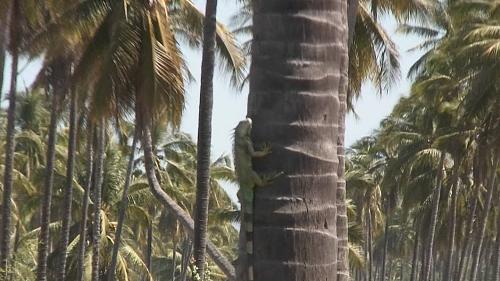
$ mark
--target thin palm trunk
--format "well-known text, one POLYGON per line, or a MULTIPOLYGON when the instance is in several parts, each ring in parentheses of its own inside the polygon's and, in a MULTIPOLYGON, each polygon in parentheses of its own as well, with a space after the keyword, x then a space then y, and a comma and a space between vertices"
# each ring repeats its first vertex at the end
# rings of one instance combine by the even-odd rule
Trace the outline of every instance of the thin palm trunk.
MULTIPOLYGON (((476 194, 473 200, 471 211, 468 217, 467 228, 464 242, 462 245, 462 249, 460 257, 458 263, 458 267, 456 271, 456 280, 460 281, 464 280, 465 275, 469 263, 468 260, 472 240, 474 231, 474 224, 475 220, 474 220, 478 202, 478 195, 476 194)), ((475 190, 480 191, 480 185, 478 184, 475 190)))
MULTIPOLYGON (((497 229, 496 234, 496 244, 494 254, 496 257, 496 261, 495 265, 493 269, 493 274, 492 281, 500 281, 500 215, 498 212, 497 214, 496 225, 497 229)), ((500 193, 500 190, 498 190, 497 193, 500 193)))
POLYGON ((253 121, 252 138, 255 144, 271 143, 274 152, 263 160, 254 161, 255 172, 265 174, 281 172, 285 174, 268 186, 255 190, 254 232, 254 280, 299 280, 303 281, 318 280, 337 280, 338 247, 337 234, 337 189, 331 187, 337 187, 338 158, 336 145, 341 91, 346 91, 348 46, 347 1, 335 0, 327 1, 315 0, 275 1, 254 0, 252 63, 250 75, 250 93, 248 103, 248 115, 253 121), (277 253, 276 248, 284 250, 277 253))
MULTIPOLYGON (((14 247, 12 257, 12 264, 14 264, 17 262, 17 258, 16 256, 18 252, 20 239, 21 237, 21 231, 20 226, 21 228, 21 224, 20 220, 18 220, 15 228, 14 243, 14 247)), ((10 271, 8 272, 9 276, 8 276, 10 281, 13 281, 14 275, 12 271, 10 271)))
POLYGON ((9 97, 9 104, 7 112, 7 121, 4 170, 3 189, 2 212, 1 240, 0 251, 0 279, 8 276, 8 260, 10 256, 12 203, 13 172, 14 164, 15 140, 15 123, 17 76, 18 62, 19 18, 19 5, 18 1, 11 1, 10 30, 10 47, 12 58, 9 97))
POLYGON ((436 180, 436 186, 433 192, 431 220, 430 225, 429 238, 427 248, 426 250, 427 254, 427 259, 426 257, 423 279, 425 281, 431 281, 434 247, 435 234, 436 232, 438 215, 442 183, 444 165, 445 157, 445 153, 441 151, 440 161, 438 167, 438 172, 436 180))
POLYGON ((402 281, 404 280, 404 264, 402 260, 400 263, 400 276, 399 280, 402 281))
POLYGON ((414 243, 413 254, 412 265, 411 270, 410 281, 416 281, 418 264, 418 252, 419 246, 420 232, 420 228, 417 223, 415 238, 414 243))
POLYGON ((61 242, 61 249, 62 255, 59 267, 59 281, 66 281, 66 266, 68 253, 67 250, 69 242, 72 208, 73 186, 74 168, 75 162, 77 131, 77 94, 76 90, 72 90, 70 94, 70 109, 69 128, 68 151, 68 155, 66 171, 66 187, 63 200, 62 219, 61 242))
MULTIPOLYGON (((145 258, 146 256, 145 263, 149 273, 152 269, 152 262, 153 246, 152 248, 153 240, 153 218, 154 212, 150 209, 150 214, 151 218, 148 224, 147 231, 147 238, 146 253, 145 258)), ((146 275, 143 280, 145 281, 149 280, 148 276, 146 275)))
POLYGON ((120 204, 118 214, 118 218, 114 241, 113 248, 112 256, 110 265, 108 269, 108 281, 114 281, 118 255, 120 245, 121 241, 121 237, 125 220, 126 211, 128 207, 128 196, 130 184, 132 176, 133 169, 135 156, 135 152, 139 136, 137 132, 134 135, 128 161, 127 170, 124 187, 120 204))
MULTIPOLYGON (((192 243, 190 239, 189 238, 185 238, 183 245, 184 244, 182 255, 182 260, 180 281, 186 281, 187 271, 188 266, 192 251, 192 243)), ((171 280, 174 281, 176 280, 171 280)))
POLYGON ((483 162, 479 159, 479 152, 474 157, 472 172, 473 176, 474 184, 474 198, 472 198, 470 210, 469 215, 467 219, 467 227, 465 237, 465 241, 462 247, 463 249, 460 258, 458 262, 458 269, 456 272, 455 280, 464 280, 465 274, 466 274, 469 263, 470 254, 472 246, 472 240, 474 233, 474 228, 476 213, 478 208, 478 204, 480 199, 479 197, 482 190, 481 173, 481 168, 479 164, 483 162))
POLYGON ((494 264, 491 254, 493 247, 493 246, 489 240, 488 240, 486 245, 484 246, 483 247, 483 253, 480 260, 478 272, 478 280, 484 281, 485 280, 491 280, 489 279, 488 279, 488 275, 490 267, 490 265, 494 264))
POLYGON ((177 244, 177 231, 178 229, 177 224, 177 220, 175 223, 175 231, 172 238, 172 245, 173 243, 172 252, 172 265, 171 263, 172 271, 172 281, 175 281, 176 265, 177 244))
MULTIPOLYGON (((389 266, 386 268, 388 269, 387 274, 387 280, 391 281, 392 269, 394 267, 394 263, 391 261, 389 261, 389 266)), ((380 274, 380 280, 385 280, 385 272, 382 271, 380 274)), ((384 270, 384 268, 381 269, 384 270)))
POLYGON ((83 281, 84 274, 85 268, 85 258, 87 235, 88 208, 89 204, 89 195, 92 183, 93 167, 93 161, 94 155, 93 151, 94 143, 94 132, 93 125, 89 124, 88 134, 87 139, 87 167, 86 165, 87 176, 85 184, 85 188, 83 197, 82 208, 81 220, 80 225, 80 237, 78 253, 78 260, 77 281, 83 281))
POLYGON ((418 280, 423 281, 424 276, 425 264, 426 252, 425 248, 426 242, 425 235, 423 235, 422 238, 421 249, 420 254, 420 258, 421 262, 420 271, 419 275, 418 280))
POLYGON ((491 168, 491 173, 489 177, 488 188, 487 200, 484 209, 482 217, 478 234, 476 247, 474 248, 472 265, 471 272, 471 277, 470 281, 477 281, 478 271, 480 267, 480 263, 482 252, 487 223, 488 223, 488 217, 490 212, 493 195, 495 188, 495 184, 499 159, 498 154, 494 153, 493 165, 491 168))
MULTIPOLYGON (((190 237, 194 237, 194 223, 189 214, 185 211, 170 197, 162 189, 156 177, 152 144, 152 140, 150 128, 151 124, 144 119, 142 120, 143 136, 142 142, 143 144, 146 174, 151 191, 156 198, 160 201, 167 210, 169 212, 174 215, 181 224, 186 232, 190 237)), ((224 273, 230 280, 235 278, 235 271, 233 266, 229 260, 216 248, 216 246, 209 241, 207 241, 207 252, 214 262, 224 273)))
POLYGON ((368 239, 367 243, 368 255, 368 280, 370 281, 374 280, 373 277, 373 244, 372 225, 372 218, 371 211, 369 208, 368 213, 368 222, 367 226, 368 236, 367 234, 368 239))
POLYGON ((456 160, 453 169, 453 178, 451 198, 450 225, 451 223, 450 230, 448 249, 448 254, 447 261, 445 269, 444 281, 453 281, 452 277, 453 275, 453 264, 455 252, 456 228, 457 216, 458 190, 459 172, 460 164, 456 160))
MULTIPOLYGON (((384 239, 384 244, 382 262, 382 266, 381 279, 379 280, 383 281, 385 280, 386 264, 387 260, 388 242, 389 221, 389 217, 390 217, 388 212, 389 210, 388 206, 388 202, 386 202, 385 213, 387 217, 386 218, 385 224, 384 239)), ((390 272, 389 274, 389 281, 390 279, 390 272)))
POLYGON ((96 168, 93 193, 94 219, 93 223, 92 238, 93 253, 92 258, 92 274, 91 281, 99 281, 100 275, 100 253, 101 231, 101 218, 100 214, 101 210, 102 188, 105 151, 105 122, 102 118, 99 122, 97 129, 98 134, 97 135, 96 168))
POLYGON ((213 81, 215 61, 216 20, 217 0, 207 0, 204 22, 203 39, 203 48, 201 72, 200 102, 199 109, 197 164, 196 197, 194 241, 194 254, 195 262, 200 278, 204 281, 206 247, 207 241, 208 212, 209 204, 210 174, 210 155, 212 128, 213 88, 213 81))
MULTIPOLYGON (((48 133, 46 164, 43 192, 40 225, 40 234, 38 244, 38 256, 37 281, 43 281, 47 280, 47 266, 49 252, 50 234, 49 226, 51 217, 52 198, 53 188, 55 156, 55 148, 57 140, 57 126, 60 96, 62 88, 56 87, 51 97, 52 101, 51 106, 50 123, 48 133)), ((54 72, 56 68, 62 67, 61 63, 56 63, 53 66, 54 72)), ((60 79, 63 76, 55 75, 55 79, 60 79)))

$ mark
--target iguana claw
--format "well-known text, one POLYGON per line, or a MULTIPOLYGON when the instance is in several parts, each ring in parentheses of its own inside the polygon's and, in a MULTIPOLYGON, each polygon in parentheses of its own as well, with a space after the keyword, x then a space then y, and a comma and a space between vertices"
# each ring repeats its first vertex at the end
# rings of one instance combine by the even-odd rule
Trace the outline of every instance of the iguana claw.
POLYGON ((267 175, 262 175, 262 180, 264 184, 264 185, 268 185, 272 183, 275 179, 285 174, 284 172, 279 172, 279 173, 267 175))
POLYGON ((262 149, 260 150, 264 155, 268 155, 272 153, 272 147, 270 143, 265 143, 262 147, 262 149))

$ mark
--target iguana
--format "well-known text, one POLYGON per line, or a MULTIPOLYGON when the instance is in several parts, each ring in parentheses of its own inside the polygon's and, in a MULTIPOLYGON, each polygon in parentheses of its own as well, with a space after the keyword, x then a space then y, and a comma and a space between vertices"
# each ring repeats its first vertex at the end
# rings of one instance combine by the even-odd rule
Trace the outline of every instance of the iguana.
POLYGON ((240 275, 245 273, 244 271, 246 268, 248 281, 254 281, 253 266, 253 219, 254 197, 254 188, 264 186, 283 173, 281 173, 271 176, 261 176, 254 171, 252 167, 252 158, 263 157, 271 153, 271 148, 269 144, 264 145, 263 149, 259 151, 255 151, 251 138, 252 120, 247 118, 239 123, 235 129, 234 138, 234 145, 233 149, 236 177, 239 185, 239 189, 237 195, 241 205, 241 213, 240 248, 240 253, 238 278, 244 278, 240 275), (246 256, 242 260, 241 253, 244 249, 246 256))

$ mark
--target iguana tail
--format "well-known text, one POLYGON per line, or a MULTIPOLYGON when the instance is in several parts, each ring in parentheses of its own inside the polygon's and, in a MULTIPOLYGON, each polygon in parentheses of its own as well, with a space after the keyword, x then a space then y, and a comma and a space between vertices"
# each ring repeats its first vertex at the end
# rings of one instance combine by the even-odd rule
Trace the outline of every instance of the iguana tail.
POLYGON ((245 230, 246 242, 247 265, 247 267, 248 281, 254 281, 254 273, 253 266, 254 268, 253 257, 253 221, 253 206, 248 206, 250 207, 244 209, 246 209, 246 211, 243 216, 245 230))

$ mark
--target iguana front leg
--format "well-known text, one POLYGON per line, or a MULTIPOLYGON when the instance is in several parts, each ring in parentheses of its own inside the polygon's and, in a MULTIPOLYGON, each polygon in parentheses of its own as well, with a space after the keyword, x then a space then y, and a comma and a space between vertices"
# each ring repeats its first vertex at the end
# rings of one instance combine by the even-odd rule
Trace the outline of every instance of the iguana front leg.
POLYGON ((255 150, 251 141, 247 141, 248 151, 251 157, 256 158, 258 158, 266 156, 270 154, 271 154, 271 145, 269 144, 264 144, 263 148, 261 151, 257 151, 255 150))
POLYGON ((255 187, 262 187, 270 184, 277 178, 282 175, 284 175, 284 172, 281 172, 269 175, 262 175, 262 176, 258 174, 254 171, 252 171, 252 177, 255 184, 255 187))

